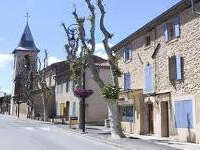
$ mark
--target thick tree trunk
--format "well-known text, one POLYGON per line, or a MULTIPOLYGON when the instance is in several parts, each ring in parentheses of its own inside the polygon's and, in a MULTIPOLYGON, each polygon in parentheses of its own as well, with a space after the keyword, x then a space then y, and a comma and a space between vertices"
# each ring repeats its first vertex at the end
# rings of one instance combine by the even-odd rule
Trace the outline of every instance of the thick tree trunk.
POLYGON ((47 100, 46 102, 45 98, 43 98, 43 118, 44 122, 47 122, 48 121, 48 117, 47 104, 47 100))
POLYGON ((111 136, 113 139, 117 139, 124 138, 125 136, 123 132, 122 133, 121 124, 121 119, 120 115, 121 117, 119 110, 116 100, 106 100, 108 101, 107 105, 108 103, 108 111, 110 122, 111 132, 111 136))

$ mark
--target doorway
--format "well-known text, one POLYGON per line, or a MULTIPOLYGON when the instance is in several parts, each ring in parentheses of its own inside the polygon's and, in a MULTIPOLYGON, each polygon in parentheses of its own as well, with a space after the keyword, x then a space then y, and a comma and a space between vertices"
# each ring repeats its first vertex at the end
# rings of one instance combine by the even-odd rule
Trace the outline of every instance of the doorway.
POLYGON ((153 104, 148 104, 148 122, 149 128, 148 126, 149 132, 149 134, 153 134, 154 133, 153 122, 153 104))
POLYGON ((65 112, 66 120, 69 121, 69 115, 70 103, 68 100, 66 103, 66 111, 65 112))
POLYGON ((161 102, 161 136, 164 137, 169 137, 169 116, 168 112, 169 114, 168 107, 168 101, 165 101, 161 102))

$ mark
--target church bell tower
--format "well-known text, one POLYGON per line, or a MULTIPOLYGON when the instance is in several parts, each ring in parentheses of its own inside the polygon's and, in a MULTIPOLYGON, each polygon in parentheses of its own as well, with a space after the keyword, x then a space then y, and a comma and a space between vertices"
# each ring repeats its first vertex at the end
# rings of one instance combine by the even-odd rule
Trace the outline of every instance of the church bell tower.
POLYGON ((13 90, 13 98, 11 102, 11 114, 19 116, 19 114, 24 116, 27 115, 28 108, 26 103, 23 99, 22 96, 24 93, 25 89, 24 82, 23 83, 24 78, 27 74, 27 71, 26 71, 28 67, 31 68, 32 72, 38 71, 37 70, 37 56, 40 51, 36 46, 30 29, 28 20, 20 41, 18 45, 14 50, 12 53, 14 56, 14 71, 13 90))

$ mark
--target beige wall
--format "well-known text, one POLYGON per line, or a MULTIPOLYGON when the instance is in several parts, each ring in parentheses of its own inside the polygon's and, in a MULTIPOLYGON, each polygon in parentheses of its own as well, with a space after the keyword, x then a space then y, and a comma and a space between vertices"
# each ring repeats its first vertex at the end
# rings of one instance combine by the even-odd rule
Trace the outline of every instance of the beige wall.
MULTIPOLYGON (((152 102, 154 105, 154 132, 156 136, 161 136, 161 118, 160 101, 169 101, 169 119, 170 135, 183 140, 187 140, 188 136, 188 129, 174 129, 173 124, 174 109, 173 105, 175 99, 184 100, 192 97, 193 102, 194 106, 194 116, 193 114, 194 122, 194 129, 191 130, 193 138, 194 140, 197 135, 197 141, 199 140, 199 136, 194 132, 199 133, 199 126, 200 118, 199 120, 200 112, 196 110, 200 108, 199 102, 200 88, 200 66, 199 68, 200 60, 200 20, 199 16, 192 14, 191 7, 178 14, 176 15, 180 15, 181 29, 181 35, 180 37, 166 43, 164 40, 163 31, 162 27, 163 27, 164 22, 161 24, 156 26, 153 30, 146 34, 139 37, 131 42, 131 44, 133 47, 132 59, 130 62, 124 63, 123 58, 119 61, 119 65, 123 72, 131 72, 133 89, 144 89, 144 68, 148 62, 154 67, 153 71, 154 91, 158 94, 165 94, 162 97, 158 96, 152 98, 152 102), (184 82, 176 81, 174 85, 171 84, 169 80, 169 74, 168 57, 173 55, 181 55, 184 59, 184 82), (146 47, 144 39, 150 33, 152 41, 150 46, 146 47), (158 43, 162 44, 156 56, 155 60, 152 59, 152 55, 158 43), (170 96, 163 93, 167 93, 170 92, 170 96), (158 104, 155 102, 158 101, 158 104)), ((120 84, 123 88, 123 78, 120 78, 120 84)), ((119 53, 123 56, 123 48, 119 53)), ((168 18, 168 21, 172 19, 173 18, 168 18)), ((198 6, 197 10, 200 10, 198 6)))
MULTIPOLYGON (((103 97, 101 96, 100 89, 96 83, 93 79, 93 75, 91 73, 89 69, 87 69, 86 72, 86 89, 92 89, 94 92, 90 97, 86 99, 86 121, 90 123, 104 122, 104 121, 107 117, 107 106, 105 102, 103 97)), ((56 104, 65 103, 68 101, 70 102, 70 108, 69 113, 70 111, 70 116, 72 116, 72 104, 75 103, 76 103, 76 114, 77 118, 80 114, 79 109, 80 100, 74 94, 72 88, 72 82, 70 82, 69 90, 67 93, 65 89, 66 87, 66 83, 63 84, 63 92, 59 93, 58 90, 58 86, 60 86, 61 85, 56 85, 56 90, 55 88, 56 96, 56 104)), ((111 81, 110 70, 101 68, 100 71, 100 76, 104 82, 108 83, 111 81)), ((59 113, 58 111, 57 114, 59 113)))

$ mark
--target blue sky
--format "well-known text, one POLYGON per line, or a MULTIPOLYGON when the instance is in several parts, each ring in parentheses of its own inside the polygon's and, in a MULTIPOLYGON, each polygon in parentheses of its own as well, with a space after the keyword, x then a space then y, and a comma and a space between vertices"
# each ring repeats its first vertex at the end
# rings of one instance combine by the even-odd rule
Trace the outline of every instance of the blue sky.
MULTIPOLYGON (((85 0, 5 0, 1 2, 0 9, 0 16, 1 20, 0 29, 0 91, 12 92, 12 62, 13 60, 11 54, 14 49, 17 46, 20 39, 23 31, 26 24, 26 20, 25 18, 26 12, 29 12, 31 16, 29 23, 32 31, 33 36, 37 45, 41 50, 46 49, 49 51, 49 59, 50 63, 65 59, 66 55, 63 47, 65 40, 65 35, 61 26, 61 23, 64 22, 68 25, 73 24, 73 18, 71 14, 75 4, 78 11, 81 15, 87 15, 87 10, 83 2, 85 0)), ((111 43, 115 44, 163 12, 181 0, 141 0, 137 1, 131 0, 106 0, 106 6, 107 12, 106 17, 107 25, 114 35, 115 35, 111 43)), ((97 34, 97 49, 99 55, 103 54, 102 45, 100 44, 101 38, 101 34, 97 34)))

